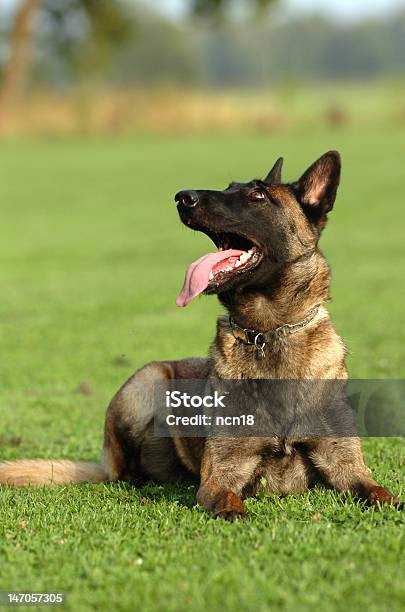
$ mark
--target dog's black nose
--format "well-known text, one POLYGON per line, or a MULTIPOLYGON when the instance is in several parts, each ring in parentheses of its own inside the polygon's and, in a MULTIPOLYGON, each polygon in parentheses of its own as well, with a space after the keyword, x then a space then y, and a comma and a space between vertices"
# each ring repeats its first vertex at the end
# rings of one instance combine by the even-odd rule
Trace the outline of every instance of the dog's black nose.
POLYGON ((181 191, 175 195, 175 201, 185 206, 190 208, 194 207, 198 204, 199 200, 199 196, 197 192, 192 190, 186 191, 181 191))

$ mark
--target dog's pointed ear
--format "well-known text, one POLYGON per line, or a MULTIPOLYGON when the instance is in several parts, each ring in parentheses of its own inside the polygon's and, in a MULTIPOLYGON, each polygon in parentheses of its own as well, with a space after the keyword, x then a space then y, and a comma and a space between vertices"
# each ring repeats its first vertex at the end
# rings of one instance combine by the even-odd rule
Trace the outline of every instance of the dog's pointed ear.
POLYGON ((281 184, 282 180, 282 176, 283 158, 279 158, 267 176, 264 180, 264 182, 270 185, 271 184, 281 184))
POLYGON ((294 190, 298 200, 311 218, 315 221, 325 216, 333 207, 336 197, 338 187, 340 182, 341 170, 341 161, 340 154, 336 151, 330 151, 324 155, 313 164, 308 169, 294 186, 294 190))

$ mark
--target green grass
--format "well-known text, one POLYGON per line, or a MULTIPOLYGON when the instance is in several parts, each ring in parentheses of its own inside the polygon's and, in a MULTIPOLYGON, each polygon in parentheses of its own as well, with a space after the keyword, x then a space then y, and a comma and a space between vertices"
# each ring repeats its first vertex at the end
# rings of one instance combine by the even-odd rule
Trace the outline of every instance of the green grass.
MULTIPOLYGON (((204 355, 215 331, 215 317, 220 310, 214 298, 201 298, 183 312, 173 305, 187 264, 202 253, 210 241, 179 226, 172 195, 183 186, 220 187, 230 181, 264 174, 280 153, 286 156, 286 179, 296 178, 320 153, 335 147, 343 153, 344 171, 341 193, 321 245, 333 268, 333 318, 350 349, 349 366, 352 377, 403 378, 405 365, 404 286, 405 175, 403 171, 405 128, 364 128, 265 136, 143 137, 131 139, 65 140, 2 143, 0 147, 0 190, 2 234, 0 244, 2 297, 0 305, 1 362, 0 429, 1 458, 52 457, 98 460, 101 445, 104 410, 114 392, 134 370, 149 360, 204 355)), ((319 489, 302 496, 249 499, 249 522, 223 525, 193 505, 195 488, 147 486, 139 490, 120 484, 37 490, 0 490, 0 590, 60 590, 67 593, 69 610, 213 610, 403 610, 405 605, 405 515, 389 508, 381 512, 365 511, 350 499, 319 489)), ((366 458, 378 480, 403 496, 404 442, 398 439, 365 441, 366 458)))

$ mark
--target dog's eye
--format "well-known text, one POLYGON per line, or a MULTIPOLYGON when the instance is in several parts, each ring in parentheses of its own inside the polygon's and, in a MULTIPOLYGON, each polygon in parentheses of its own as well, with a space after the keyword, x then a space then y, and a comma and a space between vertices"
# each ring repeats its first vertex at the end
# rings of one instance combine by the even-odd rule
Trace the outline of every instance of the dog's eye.
POLYGON ((263 191, 259 190, 254 190, 249 193, 249 197, 253 200, 257 201, 261 201, 266 199, 266 196, 263 191))

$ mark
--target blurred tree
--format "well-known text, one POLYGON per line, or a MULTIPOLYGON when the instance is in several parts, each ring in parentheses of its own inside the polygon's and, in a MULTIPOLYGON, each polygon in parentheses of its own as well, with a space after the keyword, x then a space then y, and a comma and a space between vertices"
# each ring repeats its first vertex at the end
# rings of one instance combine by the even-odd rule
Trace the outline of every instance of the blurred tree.
POLYGON ((132 34, 133 21, 130 17, 128 5, 120 0, 22 0, 16 14, 10 35, 8 57, 0 90, 0 121, 4 118, 11 105, 18 97, 25 84, 32 60, 35 33, 39 31, 48 38, 55 52, 61 52, 77 73, 88 76, 101 70, 113 57, 114 51, 124 44, 132 34), (37 28, 33 26, 37 21, 37 28))
POLYGON ((120 51, 116 58, 109 74, 105 75, 107 82, 120 88, 168 85, 184 86, 201 82, 202 60, 194 29, 151 11, 146 7, 141 5, 137 8, 135 16, 137 29, 136 35, 133 40, 120 51), (159 44, 154 43, 159 40, 159 44))
POLYGON ((42 6, 40 16, 42 36, 55 53, 61 55, 79 77, 90 77, 103 71, 113 60, 116 52, 122 48, 133 37, 134 29, 134 20, 128 4, 120 0, 42 0, 42 6))
POLYGON ((217 18, 225 17, 235 6, 240 6, 242 9, 245 8, 252 10, 259 14, 264 12, 270 5, 275 3, 276 0, 190 0, 190 8, 192 14, 217 18))
POLYGON ((265 36, 259 31, 260 25, 259 17, 265 16, 271 7, 276 4, 279 0, 188 0, 190 12, 192 16, 204 18, 208 21, 205 28, 199 26, 199 41, 206 66, 206 82, 220 87, 236 85, 246 86, 263 85, 268 81, 269 31, 267 20, 263 19, 262 24, 266 24, 265 36), (243 19, 231 20, 235 14, 243 19), (248 16, 253 16, 253 20, 249 22, 248 16))
POLYGON ((32 48, 32 37, 34 26, 34 22, 40 4, 40 0, 24 0, 16 13, 13 29, 11 33, 8 57, 8 60, 4 69, 2 84, 0 91, 0 122, 7 111, 7 110, 23 87, 30 63, 32 48))

